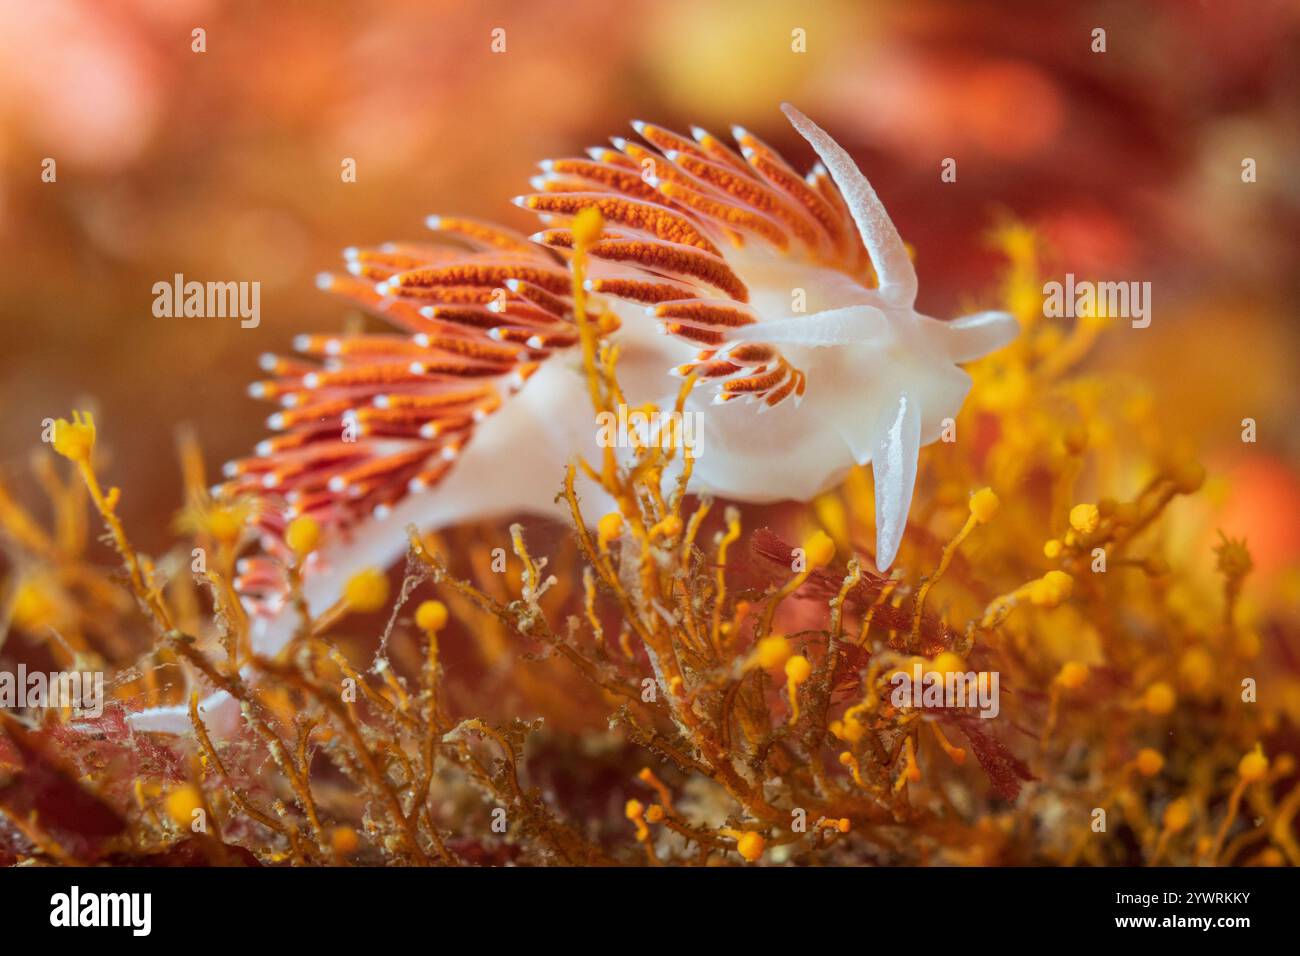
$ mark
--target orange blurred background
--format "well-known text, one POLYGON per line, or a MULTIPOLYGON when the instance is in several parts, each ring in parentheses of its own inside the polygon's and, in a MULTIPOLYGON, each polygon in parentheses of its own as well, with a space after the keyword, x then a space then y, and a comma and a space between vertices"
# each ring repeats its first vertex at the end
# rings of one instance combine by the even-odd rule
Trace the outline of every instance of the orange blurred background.
POLYGON ((0 317, 0 470, 19 485, 44 420, 88 405, 98 411, 105 480, 124 487, 122 514, 143 549, 161 550, 182 495, 173 447, 177 424, 191 423, 201 438, 211 473, 260 439, 268 407, 245 396, 262 351, 287 351, 294 333, 339 328, 348 309, 314 290, 313 274, 336 265, 343 246, 420 237, 424 215, 435 211, 491 218, 532 231, 532 218, 509 205, 543 157, 575 154, 645 118, 673 127, 745 125, 806 167, 811 154, 783 123, 777 104, 792 100, 853 152, 917 252, 922 310, 943 317, 990 293, 1000 264, 986 236, 1008 214, 1036 226, 1052 249, 1048 274, 1153 282, 1152 327, 1115 334, 1093 362, 1150 381, 1162 419, 1235 483, 1224 507, 1233 531, 1273 540, 1260 558, 1294 559, 1300 536, 1297 304, 1300 288, 1300 3, 1278 2, 818 2, 556 2, 101 0, 0 0, 0 317), (180 272, 188 279, 261 282, 261 326, 242 330, 237 319, 154 318, 152 285, 180 272), (1240 420, 1257 419, 1259 444, 1240 443, 1240 420), (1259 182, 1242 183, 1242 158, 1256 159, 1259 182), (957 182, 941 182, 940 163, 957 159, 957 182), (57 161, 57 182, 41 182, 44 158, 57 161), (1107 52, 1092 52, 1094 27, 1106 29, 1107 52), (341 162, 356 159, 357 182, 342 182, 341 162), (206 52, 191 51, 193 29, 206 30, 206 52), (505 53, 491 52, 493 29, 505 29, 505 53), (805 31, 806 53, 792 51, 793 30, 805 31))

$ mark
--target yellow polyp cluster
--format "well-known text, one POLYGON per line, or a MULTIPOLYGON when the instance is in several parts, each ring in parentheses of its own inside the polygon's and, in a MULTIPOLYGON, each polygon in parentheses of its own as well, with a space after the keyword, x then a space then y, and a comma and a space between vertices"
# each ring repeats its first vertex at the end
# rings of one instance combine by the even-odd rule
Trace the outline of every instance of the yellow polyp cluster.
POLYGON ((846 712, 843 719, 832 721, 829 728, 836 737, 850 744, 855 744, 862 740, 868 728, 856 715, 846 712))

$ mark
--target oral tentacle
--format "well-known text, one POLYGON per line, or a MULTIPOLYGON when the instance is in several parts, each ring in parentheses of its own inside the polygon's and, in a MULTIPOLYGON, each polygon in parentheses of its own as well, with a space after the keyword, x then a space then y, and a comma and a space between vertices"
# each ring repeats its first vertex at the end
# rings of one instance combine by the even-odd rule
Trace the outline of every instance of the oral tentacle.
POLYGON ((879 292, 889 303, 902 307, 911 307, 915 300, 917 289, 916 273, 906 249, 890 217, 870 184, 844 149, 819 127, 790 104, 782 104, 782 110, 796 129, 811 145, 823 162, 846 202, 880 280, 879 292))
POLYGON ((919 406, 904 392, 899 394, 897 404, 882 421, 883 426, 876 439, 872 460, 875 494, 877 537, 876 563, 881 574, 886 573, 896 557, 906 525, 914 488, 918 461, 921 418, 919 406))
POLYGON ((1011 314, 999 311, 986 311, 962 317, 946 323, 940 323, 951 360, 957 363, 975 360, 1009 345, 1018 336, 1019 324, 1011 314))

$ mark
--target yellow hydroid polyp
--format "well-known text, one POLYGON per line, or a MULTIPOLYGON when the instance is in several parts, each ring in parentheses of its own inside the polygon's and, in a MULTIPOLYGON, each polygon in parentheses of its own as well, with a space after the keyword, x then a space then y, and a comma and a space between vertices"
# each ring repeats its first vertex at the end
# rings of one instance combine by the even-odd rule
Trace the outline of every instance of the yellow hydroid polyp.
POLYGON ((1088 675, 1088 667, 1083 663, 1076 661, 1069 661, 1063 665, 1056 678, 1057 683, 1066 690, 1075 690, 1082 686, 1088 675))
POLYGON ((170 792, 165 799, 165 808, 168 816, 180 826, 188 827, 192 824, 194 810, 201 809, 203 805, 201 796, 197 788, 191 784, 183 784, 170 792))
POLYGON ((332 829, 330 833, 330 844, 333 851, 341 855, 349 855, 355 852, 359 846, 359 836, 353 828, 346 826, 340 826, 332 829))
POLYGON ((765 849, 765 841, 762 835, 754 832, 746 832, 737 839, 737 849, 741 856, 748 862, 755 862, 761 858, 765 849))
POLYGON ((971 515, 981 524, 991 521, 996 515, 1000 507, 1000 500, 991 488, 986 487, 972 494, 969 505, 971 515))
POLYGON ((1252 783, 1262 780, 1266 776, 1269 766, 1269 760, 1263 753, 1261 748, 1257 745, 1256 749, 1242 757, 1238 765, 1238 772, 1243 782, 1252 783))
POLYGON ((1096 504, 1082 503, 1074 506, 1070 511, 1069 520, 1070 526, 1076 531, 1082 534, 1091 534, 1097 530, 1100 522, 1100 512, 1096 504))
POLYGON ((415 617, 416 623, 419 628, 427 633, 437 633, 445 627, 448 621, 448 610, 442 602, 437 600, 426 600, 418 606, 415 617))
POLYGON ((805 541, 804 548, 808 568, 813 569, 824 567, 834 559, 835 553, 835 546, 833 540, 823 530, 817 530, 805 541))
POLYGON ((1254 563, 1248 547, 1244 540, 1235 539, 1223 536, 1221 543, 1215 549, 1217 570, 1230 579, 1238 579, 1243 578, 1254 568, 1254 563))
POLYGON ((622 514, 618 512, 609 512, 598 521, 597 530, 598 540, 602 548, 606 548, 608 544, 621 536, 624 525, 624 520, 622 514))
POLYGON ((799 719, 798 692, 798 687, 809 679, 813 669, 807 658, 801 655, 793 655, 786 661, 784 670, 787 678, 787 690, 790 703, 790 721, 792 725, 799 719))
POLYGON ((207 517, 207 530, 217 541, 227 544, 231 544, 237 540, 243 526, 240 516, 232 509, 219 507, 211 510, 207 517))
POLYGON ((961 655, 950 651, 945 651, 936 656, 933 661, 931 667, 935 671, 944 675, 952 673, 964 673, 967 665, 961 655))
POLYGON ((756 646, 755 657, 760 668, 764 670, 771 670, 781 666, 789 659, 791 653, 788 642, 784 636, 770 636, 760 640, 756 646))
POLYGON ((1056 607, 1063 601, 1069 597, 1072 591, 1073 579, 1069 574, 1058 570, 1048 571, 1043 577, 1032 582, 1029 588, 1029 600, 1035 606, 1051 608, 1056 607))
POLYGON ((642 843, 650 838, 650 832, 646 824, 644 815, 645 809, 643 804, 635 799, 629 799, 625 805, 625 816, 636 826, 636 839, 642 843))
POLYGON ((652 527, 649 532, 651 539, 663 538, 671 541, 679 534, 682 528, 681 518, 673 514, 667 516, 661 521, 652 527))
POLYGON ((1194 647, 1184 653, 1179 663, 1179 674, 1184 683, 1195 692, 1206 688, 1214 677, 1215 669, 1214 659, 1204 648, 1194 647))
POLYGON ((622 325, 621 321, 615 313, 607 310, 601 313, 597 318, 596 322, 597 330, 601 336, 610 334, 619 330, 622 325))
POLYGON ((1165 829, 1172 832, 1178 832, 1184 829, 1190 821, 1192 816, 1192 806, 1186 798, 1179 798, 1169 803, 1163 814, 1163 824, 1165 829))
POLYGON ((843 720, 832 721, 829 728, 834 735, 851 744, 856 743, 864 737, 867 728, 856 716, 846 713, 843 720))
POLYGON ((54 423, 53 447, 57 453, 77 463, 88 463, 94 448, 96 432, 93 416, 90 412, 73 411, 71 422, 61 418, 54 423))
POLYGON ((285 541, 298 558, 302 558, 309 554, 316 549, 319 541, 321 530, 318 522, 310 516, 302 515, 292 520, 288 525, 285 532, 285 541))
POLYGON ((794 686, 806 681, 811 674, 811 665, 807 658, 801 655, 794 655, 787 660, 784 668, 787 678, 794 686))
POLYGON ((1164 765, 1164 758, 1159 752, 1151 748, 1143 748, 1138 754, 1134 764, 1143 776, 1152 777, 1159 773, 1164 765))
POLYGON ((343 599, 349 610, 361 613, 370 613, 380 610, 387 602, 389 591, 388 579, 382 571, 374 567, 361 570, 352 576, 345 585, 343 599))
POLYGON ((1142 705, 1147 712, 1155 716, 1163 716, 1173 711, 1176 701, 1176 695, 1173 689, 1167 682, 1156 682, 1149 686, 1144 693, 1142 705))
POLYGON ((14 625, 25 631, 34 631, 38 628, 54 624, 61 615, 62 598, 56 580, 43 574, 25 577, 14 590, 9 611, 14 625))
POLYGON ((588 206, 580 211, 575 217, 571 228, 576 246, 581 249, 588 248, 600 239, 604 224, 603 216, 598 208, 594 206, 588 206))

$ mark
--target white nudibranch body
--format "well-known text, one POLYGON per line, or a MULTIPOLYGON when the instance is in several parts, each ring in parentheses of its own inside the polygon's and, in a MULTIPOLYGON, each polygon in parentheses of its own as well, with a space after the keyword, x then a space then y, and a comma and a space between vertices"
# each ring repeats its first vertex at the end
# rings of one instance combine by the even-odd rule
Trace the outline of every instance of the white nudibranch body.
MULTIPOLYGON (((587 286, 595 303, 618 314, 619 378, 629 406, 670 407, 683 375, 698 376, 685 408, 703 423, 689 490, 744 502, 806 500, 835 485, 851 466, 871 464, 876 492, 876 564, 883 573, 893 563, 905 529, 921 446, 937 439, 945 418, 956 417, 972 381, 959 366, 1012 342, 1018 329, 1010 314, 989 311, 945 322, 915 312, 917 277, 904 244, 874 190, 844 150, 803 114, 786 104, 782 110, 822 162, 802 178, 775 151, 743 129, 733 131, 741 153, 699 128, 690 139, 649 124, 633 124, 649 146, 618 139, 579 158, 545 161, 534 192, 516 203, 538 213, 546 229, 530 237, 469 219, 429 217, 433 231, 462 245, 394 244, 346 251, 347 275, 324 275, 317 283, 391 322, 401 334, 297 337, 294 347, 320 364, 269 356, 263 366, 277 378, 255 384, 253 393, 283 406, 268 422, 279 434, 259 444, 257 456, 229 464, 222 494, 278 496, 261 521, 263 554, 244 560, 238 587, 253 620, 254 649, 273 655, 293 636, 296 615, 285 599, 283 530, 293 516, 310 513, 327 531, 304 576, 303 591, 313 615, 335 603, 346 581, 361 568, 390 566, 407 550, 407 531, 518 513, 558 514, 555 498, 565 466, 579 455, 597 460, 597 431, 579 361, 566 264, 574 215, 588 205, 600 208, 606 227, 592 249, 587 286)), ((182 732, 189 727, 184 708, 162 708, 134 715, 138 729, 182 732)), ((200 705, 214 732, 231 732, 238 718, 233 702, 218 693, 200 705)), ((587 491, 587 514, 600 515, 612 504, 587 491)))

